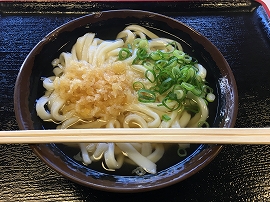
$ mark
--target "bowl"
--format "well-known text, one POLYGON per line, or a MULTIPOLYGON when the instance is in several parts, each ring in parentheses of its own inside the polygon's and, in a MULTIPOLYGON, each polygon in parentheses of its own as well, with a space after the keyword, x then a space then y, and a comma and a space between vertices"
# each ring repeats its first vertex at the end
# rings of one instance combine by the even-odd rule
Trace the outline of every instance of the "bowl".
MULTIPOLYGON (((100 39, 114 39, 119 31, 130 24, 137 24, 146 27, 161 36, 169 38, 180 42, 185 52, 196 58, 207 70, 208 74, 206 79, 216 95, 215 101, 209 105, 210 110, 208 121, 211 127, 233 127, 236 120, 238 105, 237 89, 234 77, 228 64, 220 52, 210 41, 195 30, 180 22, 169 17, 155 13, 137 10, 113 10, 109 11, 99 12, 75 19, 57 28, 47 35, 34 47, 25 60, 21 67, 16 81, 14 95, 14 101, 15 113, 18 125, 21 130, 44 129, 51 129, 54 127, 43 122, 37 115, 35 109, 36 100, 44 94, 41 78, 52 74, 52 60, 58 57, 62 51, 70 51, 77 38, 89 32, 95 32, 100 39)), ((191 145, 191 149, 188 155, 167 167, 160 166, 156 174, 148 174, 141 176, 102 171, 91 168, 75 160, 70 152, 62 144, 31 144, 30 146, 36 155, 50 167, 57 172, 72 181, 85 186, 100 190, 112 192, 143 192, 158 189, 180 182, 193 175, 211 162, 222 149, 222 145, 208 144, 203 144, 191 145)))

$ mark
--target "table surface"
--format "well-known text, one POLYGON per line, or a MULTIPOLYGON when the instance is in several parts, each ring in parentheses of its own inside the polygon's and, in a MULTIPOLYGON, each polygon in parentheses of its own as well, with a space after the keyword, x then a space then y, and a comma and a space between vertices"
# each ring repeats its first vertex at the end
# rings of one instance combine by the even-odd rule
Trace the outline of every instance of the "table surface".
MULTIPOLYGON (((125 8, 148 10, 168 15, 188 25, 207 37, 222 53, 228 62, 234 74, 238 86, 239 100, 239 110, 235 127, 270 127, 270 121, 270 34, 270 22, 265 10, 257 1, 221 1, 217 3, 209 1, 202 1, 194 3, 187 2, 139 3, 82 3, 14 3, 0 2, 0 124, 1 130, 18 130, 13 108, 13 93, 15 81, 20 67, 30 50, 48 33, 60 25, 85 14, 102 10, 125 8)), ((85 187, 72 182, 61 176, 47 166, 34 154, 27 144, 6 144, 0 146, 0 201, 113 201, 118 199, 132 201, 193 201, 270 201, 270 145, 226 145, 219 155, 206 167, 191 177, 181 182, 166 188, 150 192, 129 194, 104 192, 85 187)))

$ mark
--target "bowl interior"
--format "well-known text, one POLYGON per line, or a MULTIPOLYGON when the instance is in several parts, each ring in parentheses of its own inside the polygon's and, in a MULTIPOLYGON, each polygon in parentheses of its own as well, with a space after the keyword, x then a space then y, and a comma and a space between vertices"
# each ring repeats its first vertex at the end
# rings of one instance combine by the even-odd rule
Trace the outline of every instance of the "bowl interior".
MULTIPOLYGON (((208 121, 211 127, 233 127, 236 119, 237 109, 237 90, 235 81, 229 66, 223 56, 211 42, 194 30, 183 24, 177 21, 162 15, 143 11, 124 10, 108 11, 85 16, 70 22, 56 29, 46 36, 29 54, 22 66, 17 79, 15 87, 14 101, 16 118, 20 129, 54 129, 55 125, 47 122, 43 122, 37 115, 35 111, 35 101, 44 94, 44 89, 40 78, 52 75, 52 68, 51 61, 59 56, 61 52, 70 51, 77 38, 88 32, 94 32, 98 38, 111 40, 116 38, 117 33, 124 29, 128 24, 138 24, 146 27, 159 36, 169 38, 180 42, 185 52, 198 60, 207 70, 207 80, 210 86, 214 89, 217 99, 209 105, 209 117, 208 121)), ((162 168, 156 175, 134 176, 127 175, 123 176, 119 173, 108 173, 91 169, 76 161, 72 158, 72 154, 61 145, 51 144, 30 145, 35 153, 47 164, 61 174, 78 183, 95 188, 108 191, 126 192, 135 191, 145 191, 160 188, 180 181, 190 176, 208 164, 217 154, 220 150, 222 146, 212 145, 193 145, 188 156, 178 160, 168 167, 162 168)))

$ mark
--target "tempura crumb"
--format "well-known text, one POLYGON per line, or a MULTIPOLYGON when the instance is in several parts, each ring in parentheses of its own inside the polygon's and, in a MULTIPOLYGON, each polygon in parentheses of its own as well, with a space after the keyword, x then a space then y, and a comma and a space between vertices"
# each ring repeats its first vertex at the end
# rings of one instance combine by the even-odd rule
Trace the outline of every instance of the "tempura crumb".
POLYGON ((132 71, 126 63, 119 61, 110 63, 97 67, 86 62, 73 60, 64 70, 64 74, 54 80, 54 84, 55 92, 59 94, 61 98, 66 101, 63 111, 67 111, 74 110, 76 115, 84 119, 90 119, 103 117, 108 115, 114 117, 118 116, 122 112, 124 111, 126 106, 137 101, 137 97, 132 85, 136 79, 141 78, 140 74, 132 71))

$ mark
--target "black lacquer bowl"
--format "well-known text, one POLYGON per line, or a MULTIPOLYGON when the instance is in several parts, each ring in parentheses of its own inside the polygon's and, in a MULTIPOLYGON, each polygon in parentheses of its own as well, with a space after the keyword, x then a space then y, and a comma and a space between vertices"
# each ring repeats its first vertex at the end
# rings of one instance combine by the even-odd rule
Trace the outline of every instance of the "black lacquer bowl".
MULTIPOLYGON (((165 37, 173 39, 181 43, 185 52, 194 57, 207 69, 207 80, 217 96, 215 102, 209 105, 209 117, 208 121, 211 127, 233 127, 236 120, 238 105, 237 89, 234 77, 229 66, 223 56, 212 43, 196 31, 189 27, 171 18, 158 14, 144 11, 126 10, 117 10, 96 13, 82 17, 67 23, 56 29, 50 33, 34 47, 25 60, 18 75, 15 87, 14 100, 16 117, 20 130, 43 129, 52 129, 38 118, 35 111, 35 100, 44 94, 41 77, 52 75, 52 68, 51 61, 59 56, 62 51, 70 51, 77 38, 88 32, 95 32, 100 39, 115 39, 116 35, 125 27, 130 24, 138 24, 146 27, 161 37, 165 37)), ((60 174, 77 183, 96 189, 113 192, 142 192, 157 189, 177 183, 191 176, 200 170, 209 163, 221 150, 222 146, 202 144, 194 145, 186 157, 179 160, 168 167, 158 166, 158 172, 156 175, 148 174, 141 176, 124 175, 120 172, 110 173, 99 171, 94 168, 90 168, 74 160, 72 156, 62 145, 52 144, 35 144, 30 146, 37 155, 40 158, 49 166, 60 174)))

